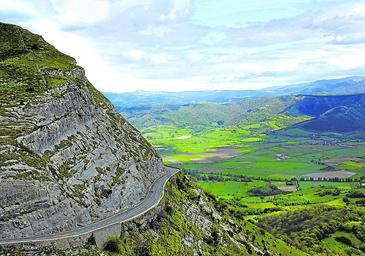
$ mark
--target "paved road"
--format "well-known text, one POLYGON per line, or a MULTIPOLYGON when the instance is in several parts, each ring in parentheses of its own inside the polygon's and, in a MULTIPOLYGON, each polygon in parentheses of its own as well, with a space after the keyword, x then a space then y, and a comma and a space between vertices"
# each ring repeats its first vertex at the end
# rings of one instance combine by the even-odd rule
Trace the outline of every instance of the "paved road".
POLYGON ((7 239, 0 241, 0 245, 7 245, 32 242, 51 241, 63 239, 68 238, 76 237, 96 231, 116 224, 125 222, 133 219, 145 213, 151 209, 158 205, 164 194, 164 187, 169 178, 173 176, 173 175, 180 170, 174 168, 166 167, 167 174, 159 178, 155 182, 151 187, 145 199, 140 203, 134 207, 125 210, 117 213, 114 215, 104 219, 73 230, 60 233, 56 233, 52 234, 35 236, 23 238, 17 238, 7 239))

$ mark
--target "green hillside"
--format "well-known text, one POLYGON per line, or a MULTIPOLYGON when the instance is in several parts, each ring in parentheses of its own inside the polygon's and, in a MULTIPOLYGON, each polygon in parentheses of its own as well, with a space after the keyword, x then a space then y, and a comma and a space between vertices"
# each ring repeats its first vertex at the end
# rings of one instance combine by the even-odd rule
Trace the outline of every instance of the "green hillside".
POLYGON ((287 114, 301 115, 305 114, 314 118, 297 126, 307 130, 321 132, 346 132, 348 133, 361 131, 365 131, 365 122, 363 121, 365 117, 365 94, 361 94, 357 95, 348 95, 326 96, 298 96, 296 103, 289 107, 286 111, 287 114))
POLYGON ((145 137, 158 148, 166 164, 180 167, 198 180, 198 186, 215 197, 233 216, 248 221, 264 229, 310 255, 360 255, 364 253, 364 230, 358 227, 364 224, 362 193, 357 194, 359 181, 365 179, 365 153, 364 133, 361 125, 353 125, 349 120, 353 120, 357 124, 361 124, 361 106, 364 102, 362 96, 299 96, 250 98, 234 103, 218 103, 206 102, 177 106, 160 105, 142 109, 135 108, 123 112, 131 122, 141 129, 145 137), (342 114, 342 107, 352 114, 342 114), (349 126, 352 129, 341 129, 349 126))

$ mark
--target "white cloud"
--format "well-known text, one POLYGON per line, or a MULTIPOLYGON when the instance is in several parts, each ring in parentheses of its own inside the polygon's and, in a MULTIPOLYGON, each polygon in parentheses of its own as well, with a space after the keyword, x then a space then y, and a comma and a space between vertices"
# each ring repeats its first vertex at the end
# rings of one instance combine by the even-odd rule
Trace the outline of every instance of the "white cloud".
POLYGON ((149 36, 163 37, 172 31, 172 29, 170 27, 166 26, 149 26, 140 32, 142 33, 141 34, 149 36))
POLYGON ((360 74, 365 68, 365 8, 365 4, 360 2, 353 4, 349 3, 319 12, 288 19, 274 20, 266 23, 252 24, 238 28, 214 28, 194 25, 190 23, 192 8, 189 0, 171 0, 169 8, 154 0, 22 0, 0 0, 0 10, 19 13, 14 18, 19 19, 16 23, 42 35, 48 41, 62 51, 76 58, 79 64, 85 68, 88 78, 99 89, 104 91, 161 90, 177 91, 183 90, 222 89, 250 89, 268 86, 288 84, 342 75, 360 74), (65 31, 66 26, 83 26, 84 30, 65 31), (27 19, 20 19, 20 13, 28 14, 27 19), (48 3, 40 7, 39 3, 48 3))
POLYGON ((200 42, 207 45, 213 45, 218 43, 222 41, 227 37, 225 33, 217 32, 211 32, 205 35, 205 36, 201 38, 200 42))
POLYGON ((314 27, 321 30, 328 35, 332 36, 332 42, 336 44, 354 44, 361 43, 365 42, 365 2, 356 2, 354 3, 349 3, 337 6, 328 10, 317 17, 314 18, 313 23, 314 27))
MULTIPOLYGON (((58 23, 40 19, 23 25, 26 25, 26 27, 33 28, 32 31, 43 35, 46 41, 57 47, 62 52, 74 57, 79 65, 85 68, 87 76, 97 89, 104 91, 109 91, 117 85, 122 85, 128 81, 132 81, 129 85, 136 79, 126 73, 120 72, 120 69, 111 65, 105 58, 100 55, 98 49, 94 47, 94 43, 86 38, 70 32, 66 32, 61 30, 58 23)), ((132 88, 122 88, 121 86, 120 91, 130 90, 132 88)))
POLYGON ((365 70, 365 45, 360 45, 362 46, 354 48, 346 47, 348 48, 340 47, 343 49, 334 51, 331 57, 328 58, 328 64, 333 66, 338 69, 345 70, 359 69, 360 68, 364 70, 365 70))
POLYGON ((196 63, 199 62, 203 61, 205 58, 204 54, 198 51, 191 51, 187 53, 186 57, 188 62, 196 63))
POLYGON ((164 14, 160 15, 160 20, 165 21, 172 21, 180 17, 183 17, 189 14, 190 10, 191 1, 189 0, 171 0, 172 6, 170 11, 166 14, 164 14))
POLYGON ((22 13, 32 13, 33 9, 30 5, 23 1, 13 0, 1 0, 0 3, 0 10, 3 11, 12 11, 22 13))
POLYGON ((145 58, 146 57, 146 53, 140 50, 129 50, 131 51, 127 51, 124 55, 128 58, 132 60, 141 60, 145 58))
POLYGON ((172 55, 164 52, 152 52, 148 53, 144 51, 137 49, 134 49, 123 52, 123 56, 124 56, 128 59, 134 61, 140 61, 144 63, 149 63, 155 65, 169 64, 174 58, 172 55))
POLYGON ((123 0, 121 1, 113 1, 113 9, 114 9, 120 12, 123 12, 133 7, 140 6, 144 8, 145 10, 149 9, 152 4, 152 0, 123 0))
POLYGON ((149 57, 150 62, 155 65, 160 65, 165 64, 174 63, 174 59, 173 56, 167 53, 158 53, 156 54, 150 54, 149 57))
POLYGON ((357 2, 353 3, 349 3, 337 6, 333 8, 332 8, 323 14, 319 16, 318 20, 321 21, 331 20, 334 19, 347 17, 348 18, 358 18, 360 17, 365 18, 365 3, 363 2, 357 2))
POLYGON ((273 60, 271 61, 267 60, 263 60, 252 62, 233 63, 229 64, 230 68, 231 69, 235 72, 240 73, 248 73, 261 74, 267 72, 286 72, 296 70, 298 67, 298 62, 295 60, 283 60, 277 59, 279 60, 273 60))
POLYGON ((107 0, 78 0, 76 1, 72 0, 51 0, 53 7, 57 14, 56 18, 64 25, 75 26, 82 26, 94 24, 98 22, 102 21, 108 18, 111 8, 111 3, 107 0))

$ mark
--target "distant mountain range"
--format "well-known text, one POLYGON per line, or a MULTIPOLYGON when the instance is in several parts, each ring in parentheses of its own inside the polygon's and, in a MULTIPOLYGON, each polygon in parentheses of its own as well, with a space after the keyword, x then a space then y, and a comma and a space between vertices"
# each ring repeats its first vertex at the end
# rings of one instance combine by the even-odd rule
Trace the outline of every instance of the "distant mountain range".
POLYGON ((174 105, 178 106, 200 102, 208 102, 219 103, 236 102, 240 101, 245 98, 252 97, 259 97, 268 95, 265 91, 244 90, 240 90, 236 91, 230 90, 216 90, 212 91, 194 91, 172 92, 157 92, 141 91, 122 93, 103 93, 117 108, 119 107, 127 108, 139 106, 168 105, 174 105))
POLYGON ((323 132, 351 132, 365 130, 365 94, 361 94, 357 95, 327 96, 298 96, 296 103, 289 107, 286 112, 289 114, 298 115, 306 115, 314 118, 296 126, 309 130, 323 132))
POLYGON ((197 91, 169 92, 155 92, 141 91, 122 93, 103 93, 116 107, 120 111, 124 111, 130 108, 140 107, 147 108, 150 106, 159 105, 181 106, 182 105, 200 102, 225 103, 234 102, 238 102, 245 98, 269 96, 292 95, 345 95, 365 93, 365 77, 361 76, 356 76, 337 79, 323 80, 307 83, 277 87, 273 87, 260 90, 219 90, 197 91))
POLYGON ((224 123, 224 125, 237 125, 247 119, 263 117, 270 112, 270 116, 274 113, 279 114, 283 112, 292 116, 308 116, 312 119, 296 125, 296 127, 315 132, 352 132, 365 130, 365 77, 349 77, 335 80, 324 80, 299 85, 271 88, 260 91, 210 91, 188 92, 136 92, 120 94, 106 94, 119 111, 125 115, 133 124, 140 128, 158 124, 190 125, 206 127, 213 123, 224 123), (263 110, 263 106, 271 108, 274 112, 269 109, 263 110), (248 109, 252 109, 252 113, 248 113, 248 109))
POLYGON ((339 79, 325 80, 321 80, 313 82, 305 83, 294 85, 278 87, 274 87, 263 90, 272 95, 285 95, 292 94, 296 95, 300 94, 321 95, 341 95, 358 94, 365 93, 365 77, 361 76, 353 76, 339 79))

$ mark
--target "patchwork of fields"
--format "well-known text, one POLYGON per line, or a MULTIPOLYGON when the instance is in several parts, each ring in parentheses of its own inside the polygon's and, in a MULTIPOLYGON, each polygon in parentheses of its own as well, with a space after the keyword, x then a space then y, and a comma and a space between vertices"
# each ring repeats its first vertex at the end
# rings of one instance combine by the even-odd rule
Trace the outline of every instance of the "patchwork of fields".
POLYGON ((356 180, 365 175, 365 161, 364 157, 365 147, 364 143, 338 136, 334 137, 325 136, 314 139, 305 134, 301 136, 288 136, 279 133, 275 134, 257 133, 251 129, 236 128, 218 128, 195 133, 188 129, 180 129, 169 126, 148 127, 144 132, 146 137, 160 150, 166 164, 178 165, 183 168, 208 172, 233 174, 259 178, 261 177, 282 180, 294 178, 319 179, 324 180, 350 178, 356 180))
POLYGON ((364 227, 365 215, 365 190, 359 188, 359 184, 365 180, 365 135, 361 132, 348 134, 316 132, 307 131, 295 125, 310 119, 310 116, 285 114, 285 110, 293 98, 258 99, 257 101, 247 100, 242 103, 226 104, 201 104, 185 106, 172 110, 165 110, 160 106, 156 109, 146 113, 134 114, 131 119, 142 131, 145 137, 158 149, 166 164, 181 168, 198 180, 198 186, 216 198, 229 212, 237 217, 248 220, 311 255, 361 255, 365 250, 365 229, 358 228, 358 222, 364 227), (294 227, 299 231, 285 231, 286 227, 280 227, 281 221, 290 223, 290 218, 299 219, 289 224, 293 226, 303 223, 302 227, 294 227), (326 218, 317 220, 317 212, 322 215, 331 214, 326 218), (327 229, 327 221, 332 221, 333 228, 327 229), (318 231, 312 227, 319 225, 318 231))
MULTIPOLYGON (((314 135, 298 129, 292 129, 281 131, 262 122, 250 126, 226 127, 210 127, 209 129, 196 131, 189 127, 182 129, 178 127, 160 125, 147 128, 142 131, 151 143, 158 147, 166 164, 177 166, 187 170, 198 179, 198 186, 218 199, 221 203, 226 205, 231 213, 260 225, 263 219, 274 215, 284 219, 288 212, 311 211, 318 208, 329 207, 331 209, 358 209, 360 200, 353 198, 348 198, 348 194, 358 190, 359 181, 365 177, 365 143, 358 139, 338 134, 328 134, 314 135)), ((313 247, 296 241, 294 237, 284 238, 306 251, 314 253, 324 252, 341 255, 348 254, 361 255, 364 247, 364 242, 351 231, 343 232, 339 225, 331 234, 320 239, 316 239, 313 247), (347 241, 350 245, 343 242, 347 241)), ((356 221, 364 222, 363 217, 357 217, 356 221)), ((308 228, 309 234, 313 230, 308 228)), ((280 232, 274 235, 280 236, 280 232)))

